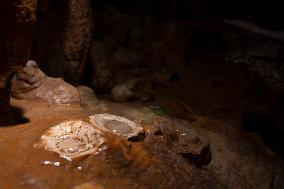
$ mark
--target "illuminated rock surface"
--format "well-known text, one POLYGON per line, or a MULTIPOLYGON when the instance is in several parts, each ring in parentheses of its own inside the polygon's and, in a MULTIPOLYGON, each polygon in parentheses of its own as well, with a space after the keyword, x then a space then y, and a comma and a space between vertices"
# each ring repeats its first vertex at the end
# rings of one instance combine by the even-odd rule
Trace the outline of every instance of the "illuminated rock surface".
POLYGON ((89 117, 89 121, 93 124, 94 127, 98 127, 97 128, 107 132, 111 132, 118 135, 122 136, 126 138, 129 138, 137 136, 141 133, 143 132, 143 128, 139 125, 132 121, 120 116, 117 116, 109 114, 97 114, 89 117))
MULTIPOLYGON (((275 185, 281 186, 282 170, 277 158, 273 163, 267 162, 267 156, 260 152, 256 153, 256 147, 245 138, 239 137, 237 142, 228 138, 233 134, 238 135, 238 133, 229 131, 226 136, 219 132, 207 130, 206 125, 217 127, 224 127, 224 122, 197 117, 196 121, 188 122, 172 118, 162 109, 156 106, 151 106, 144 108, 132 108, 126 105, 104 102, 97 106, 91 108, 83 107, 78 104, 60 105, 39 102, 19 100, 12 100, 12 104, 25 110, 24 116, 31 122, 13 127, 0 127, 0 150, 4 152, 0 156, 2 167, 0 171, 0 188, 30 189, 93 188, 120 189, 147 188, 171 188, 176 189, 199 188, 232 188, 236 186, 240 188, 268 188, 272 177, 275 185), (94 146, 99 145, 103 137, 104 143, 101 150, 97 151, 82 144, 78 152, 67 150, 82 143, 71 139, 76 133, 79 137, 86 138, 85 133, 99 133, 92 125, 87 123, 88 117, 94 115, 116 115, 132 121, 141 126, 145 132, 144 140, 132 142, 114 132, 102 132, 101 138, 90 141, 95 141, 94 146), (51 135, 60 132, 67 136, 65 141, 56 146, 64 151, 51 150, 53 151, 33 147, 35 143, 40 142, 42 134, 53 137, 44 138, 45 142, 48 139, 52 148, 60 135, 51 135), (70 158, 70 162, 58 154, 70 155, 74 157, 89 153, 81 158, 70 158), (71 124, 74 128, 73 133, 69 133, 71 124), (81 121, 66 121, 67 120, 83 120, 81 121), (79 129, 83 124, 85 129, 79 129), (272 168, 275 172, 271 172, 272 168)), ((118 124, 122 133, 127 133, 130 129, 123 124, 118 124)), ((111 128, 116 127, 117 121, 107 125, 111 128)), ((84 138, 81 142, 87 142, 84 138)))
POLYGON ((72 121, 67 121, 53 127, 46 131, 41 137, 41 142, 43 146, 46 150, 53 151, 57 153, 62 157, 71 160, 72 158, 76 158, 82 156, 93 153, 99 150, 99 148, 103 143, 103 138, 100 131, 96 129, 89 124, 85 122, 78 120, 70 120, 72 121))

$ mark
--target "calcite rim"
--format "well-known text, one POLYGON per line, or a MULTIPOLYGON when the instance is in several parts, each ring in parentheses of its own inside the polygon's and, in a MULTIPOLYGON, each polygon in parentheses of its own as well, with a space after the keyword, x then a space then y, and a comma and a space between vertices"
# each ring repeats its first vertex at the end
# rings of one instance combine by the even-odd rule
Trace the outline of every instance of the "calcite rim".
POLYGON ((133 121, 121 116, 118 116, 110 114, 94 114, 96 115, 89 116, 89 120, 92 125, 97 128, 101 130, 106 132, 110 132, 123 137, 128 138, 134 137, 139 135, 139 134, 143 132, 143 127, 142 127, 138 124, 137 124, 133 121), (131 127, 131 131, 127 133, 125 133, 113 132, 106 128, 104 123, 108 121, 117 121, 122 122, 130 127, 131 127))
POLYGON ((99 150, 99 148, 104 142, 104 140, 101 131, 95 128, 90 124, 86 122, 79 120, 70 120, 61 123, 50 128, 41 136, 41 143, 46 150, 58 153, 62 157, 69 160, 79 157, 94 153, 99 150), (64 150, 58 146, 61 142, 66 139, 79 140, 81 144, 80 145, 81 149, 75 148, 79 150, 75 152, 69 152, 64 150), (84 133, 79 136, 80 131, 84 133))

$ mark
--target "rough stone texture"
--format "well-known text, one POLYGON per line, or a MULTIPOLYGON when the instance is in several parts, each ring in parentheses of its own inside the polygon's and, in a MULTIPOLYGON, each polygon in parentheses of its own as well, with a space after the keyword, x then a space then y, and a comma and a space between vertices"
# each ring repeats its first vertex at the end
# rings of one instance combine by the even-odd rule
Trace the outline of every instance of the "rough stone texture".
POLYGON ((61 77, 70 83, 77 85, 81 84, 83 78, 84 79, 86 68, 86 63, 89 53, 92 41, 93 33, 93 15, 90 0, 64 0, 60 1, 52 0, 45 0, 43 1, 39 1, 38 6, 38 20, 36 28, 32 59, 36 60, 44 72, 53 77, 61 77))
POLYGON ((17 15, 19 19, 19 21, 30 22, 35 22, 36 20, 36 16, 37 0, 21 0, 15 3, 15 4, 18 9, 20 14, 17 15))
POLYGON ((211 160, 211 156, 210 143, 208 135, 203 131, 197 128, 195 128, 190 124, 188 122, 168 117, 166 113, 159 107, 151 107, 145 108, 139 113, 133 116, 137 117, 146 132, 146 143, 151 146, 153 142, 162 146, 166 145, 169 150, 179 156, 187 160, 191 163, 200 168, 201 166, 209 164, 211 160))
POLYGON ((80 101, 79 93, 77 89, 60 78, 52 78, 45 75, 37 66, 36 62, 32 61, 28 61, 28 62, 25 68, 16 74, 12 81, 11 93, 13 97, 17 99, 34 100, 38 100, 61 104, 71 103, 80 101))
POLYGON ((69 82, 73 84, 79 84, 80 80, 82 79, 82 75, 85 68, 86 59, 91 45, 93 33, 93 18, 91 5, 89 0, 69 0, 67 6, 67 15, 63 37, 64 59, 65 57, 64 68, 64 78, 69 82))
POLYGON ((258 147, 264 144, 258 139, 259 144, 252 142, 248 142, 251 140, 250 136, 227 122, 221 120, 209 119, 204 122, 204 124, 207 133, 210 137, 212 154, 212 160, 208 167, 209 170, 228 188, 261 188, 265 189, 272 188, 282 188, 284 183, 279 184, 279 177, 283 177, 283 162, 277 156, 275 159, 266 146, 262 150, 258 147), (213 131, 207 130, 208 126, 205 125, 214 125, 218 123, 220 129, 213 131))

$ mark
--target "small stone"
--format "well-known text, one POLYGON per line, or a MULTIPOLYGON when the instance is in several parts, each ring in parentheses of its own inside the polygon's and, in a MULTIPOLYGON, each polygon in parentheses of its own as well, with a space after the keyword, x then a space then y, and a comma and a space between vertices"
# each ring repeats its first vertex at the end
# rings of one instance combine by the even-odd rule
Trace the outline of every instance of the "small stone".
POLYGON ((79 92, 80 96, 80 103, 82 107, 91 108, 97 105, 98 105, 98 100, 96 96, 96 95, 92 89, 86 86, 78 86, 77 88, 79 92))
POLYGON ((116 102, 124 102, 138 99, 144 102, 146 102, 152 100, 154 95, 153 94, 153 85, 152 81, 146 78, 142 79, 137 78, 133 78, 128 80, 124 82, 122 82, 114 86, 111 91, 111 99, 116 102))
POLYGON ((131 81, 124 82, 116 85, 112 88, 111 93, 111 99, 116 102, 124 102, 135 99, 135 95, 133 91, 132 90, 134 87, 136 83, 136 81, 134 80, 129 80, 131 81))

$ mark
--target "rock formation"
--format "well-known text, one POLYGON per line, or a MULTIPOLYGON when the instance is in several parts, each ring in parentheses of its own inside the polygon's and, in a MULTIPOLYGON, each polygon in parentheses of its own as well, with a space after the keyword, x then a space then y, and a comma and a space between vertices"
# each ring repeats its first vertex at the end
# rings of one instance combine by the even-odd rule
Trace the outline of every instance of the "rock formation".
POLYGON ((18 72, 15 76, 12 81, 11 93, 13 97, 17 99, 32 100, 37 100, 61 104, 80 102, 80 98, 79 93, 77 89, 60 78, 52 78, 45 75, 39 68, 35 62, 30 60, 27 63, 26 67, 22 70, 18 72))

